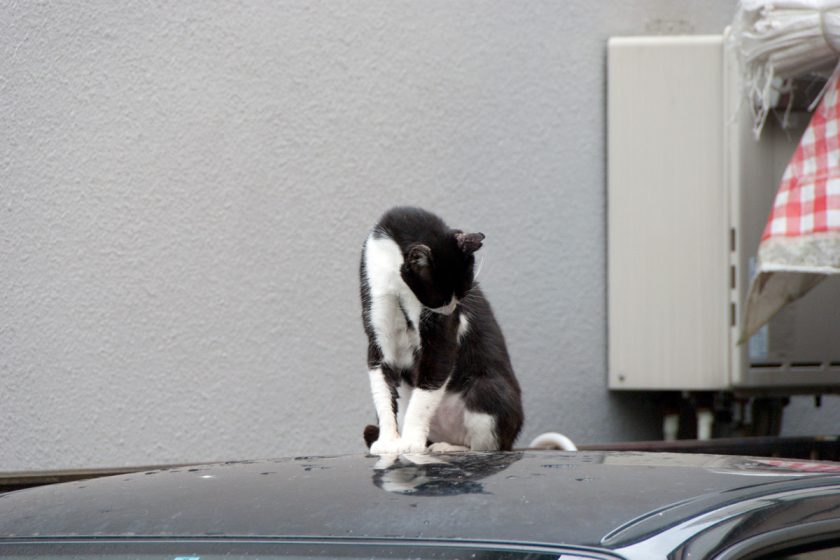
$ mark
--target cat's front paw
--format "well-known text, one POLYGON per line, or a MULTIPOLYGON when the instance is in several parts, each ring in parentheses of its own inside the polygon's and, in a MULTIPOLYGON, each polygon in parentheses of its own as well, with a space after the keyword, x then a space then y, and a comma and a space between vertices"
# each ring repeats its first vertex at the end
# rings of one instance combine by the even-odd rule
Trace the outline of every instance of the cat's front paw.
POLYGON ((401 439, 388 439, 378 438, 370 447, 369 452, 373 455, 396 455, 402 452, 400 447, 401 443, 401 439))
POLYGON ((412 454, 425 453, 428 451, 426 445, 427 440, 425 434, 421 433, 417 434, 410 430, 408 430, 406 434, 405 432, 400 439, 399 444, 399 453, 404 454, 412 454))
POLYGON ((425 441, 402 438, 397 439, 383 440, 379 439, 371 445, 369 453, 373 455, 390 455, 423 453, 427 452, 425 441))
POLYGON ((400 454, 417 454, 429 452, 428 451, 424 441, 414 441, 402 439, 400 447, 400 454))

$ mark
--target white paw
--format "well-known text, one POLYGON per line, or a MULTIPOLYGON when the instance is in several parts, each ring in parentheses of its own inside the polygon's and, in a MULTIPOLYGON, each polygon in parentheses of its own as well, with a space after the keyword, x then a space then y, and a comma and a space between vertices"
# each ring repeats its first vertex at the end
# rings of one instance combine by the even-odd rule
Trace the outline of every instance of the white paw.
POLYGON ((403 438, 396 439, 378 440, 372 444, 369 452, 373 455, 395 455, 404 454, 427 453, 425 442, 418 440, 414 440, 403 438))
POLYGON ((437 442, 429 446, 428 451, 434 453, 464 452, 469 450, 469 448, 463 446, 455 445, 445 442, 437 442))
POLYGON ((371 446, 369 452, 373 455, 396 455, 401 453, 400 447, 401 443, 401 439, 384 439, 380 437, 371 446))
POLYGON ((400 445, 400 453, 405 454, 412 454, 425 453, 427 452, 427 448, 425 444, 425 439, 421 440, 411 440, 403 438, 400 445))

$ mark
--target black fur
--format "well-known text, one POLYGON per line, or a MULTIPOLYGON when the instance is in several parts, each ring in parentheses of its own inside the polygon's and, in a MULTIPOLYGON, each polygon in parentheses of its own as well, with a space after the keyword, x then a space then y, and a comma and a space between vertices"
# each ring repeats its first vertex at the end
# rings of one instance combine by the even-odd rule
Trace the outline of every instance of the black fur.
MULTIPOLYGON (((407 321, 408 329, 419 329, 421 349, 415 356, 413 367, 406 370, 384 362, 382 352, 377 344, 371 321, 370 288, 367 283, 364 250, 360 269, 363 324, 369 340, 368 365, 370 369, 381 366, 392 393, 392 407, 397 408, 397 387, 402 380, 414 387, 431 390, 439 388, 449 379, 446 391, 460 394, 467 408, 472 411, 490 414, 496 418, 496 439, 501 450, 510 450, 522 426, 523 418, 520 387, 514 375, 503 335, 489 304, 477 284, 473 283, 474 253, 480 248, 484 235, 479 233, 467 234, 449 228, 440 218, 422 209, 400 207, 387 211, 371 234, 376 238, 386 237, 396 242, 402 253, 404 261, 400 270, 401 278, 425 308, 433 309, 445 306, 454 295, 461 302, 451 315, 443 315, 423 309, 419 326, 407 321), (466 313, 469 323, 467 333, 459 343, 458 334, 461 313, 466 313)), ((368 426, 364 433, 366 443, 369 447, 377 439, 379 430, 376 426, 368 426)))

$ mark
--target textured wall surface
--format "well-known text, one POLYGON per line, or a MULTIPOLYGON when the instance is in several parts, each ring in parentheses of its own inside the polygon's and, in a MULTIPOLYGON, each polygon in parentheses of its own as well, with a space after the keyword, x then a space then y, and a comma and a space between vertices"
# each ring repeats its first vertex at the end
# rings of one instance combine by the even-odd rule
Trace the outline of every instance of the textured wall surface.
MULTIPOLYGON (((651 407, 641 397, 609 395, 605 387, 605 41, 612 34, 720 32, 731 16, 735 1, 573 0, 561 2, 285 2, 221 3, 187 0, 160 6, 157 2, 3 3, 0 12, 0 470, 119 465, 361 451, 361 428, 374 418, 365 371, 365 347, 357 291, 358 252, 367 230, 390 205, 412 203, 436 210, 452 225, 487 233, 481 280, 502 324, 525 395, 527 421, 521 444, 543 430, 558 429, 583 442, 649 438, 657 435, 651 407)), ((807 431, 820 431, 834 402, 819 412, 800 404, 791 422, 807 431)))

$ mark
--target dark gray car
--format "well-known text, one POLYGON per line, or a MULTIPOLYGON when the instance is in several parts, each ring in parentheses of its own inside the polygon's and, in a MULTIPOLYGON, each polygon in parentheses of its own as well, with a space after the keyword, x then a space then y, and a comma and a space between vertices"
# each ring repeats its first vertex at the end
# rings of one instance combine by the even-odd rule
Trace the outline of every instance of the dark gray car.
POLYGON ((830 463, 706 455, 614 452, 530 452, 449 454, 443 455, 305 457, 178 468, 39 487, 0 495, 0 555, 15 556, 165 558, 169 560, 206 560, 219 557, 512 558, 840 558, 840 463, 830 463))

